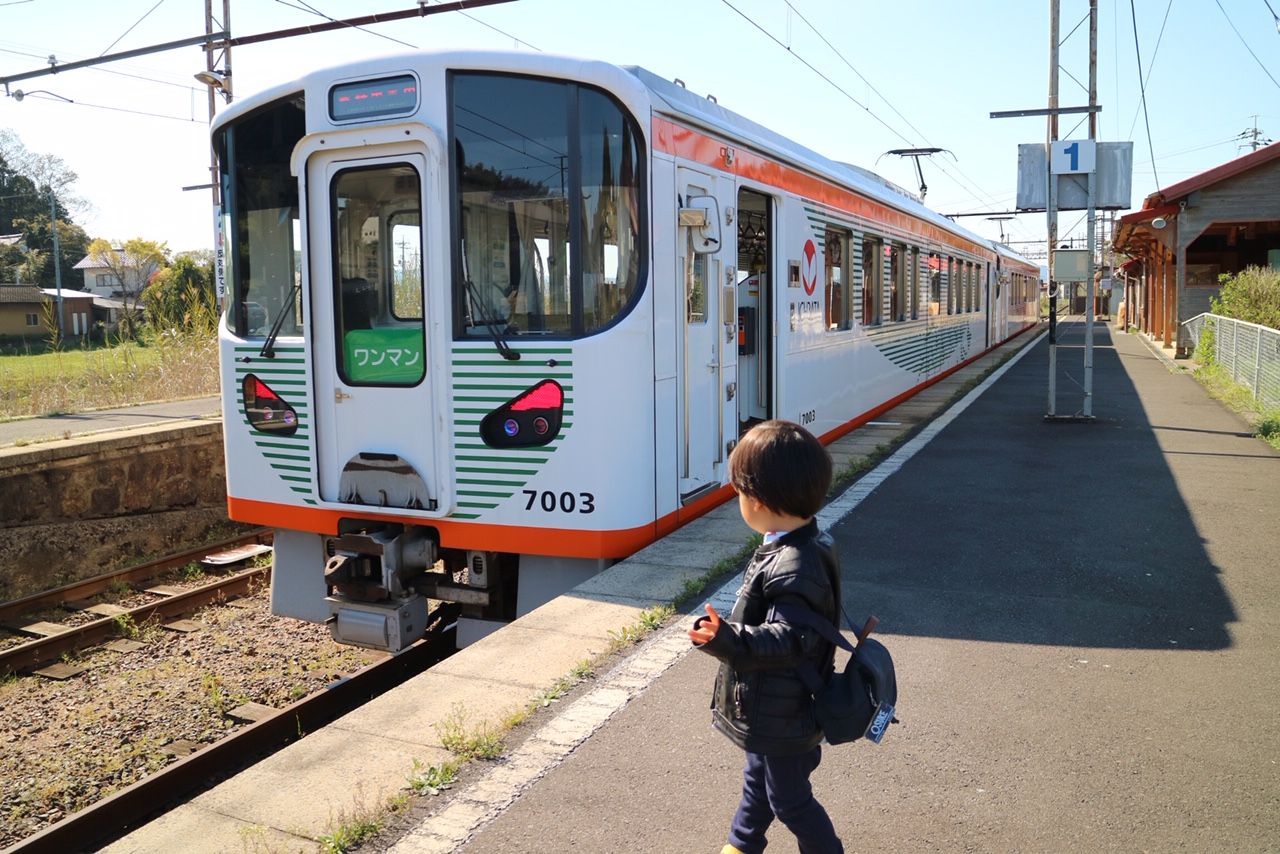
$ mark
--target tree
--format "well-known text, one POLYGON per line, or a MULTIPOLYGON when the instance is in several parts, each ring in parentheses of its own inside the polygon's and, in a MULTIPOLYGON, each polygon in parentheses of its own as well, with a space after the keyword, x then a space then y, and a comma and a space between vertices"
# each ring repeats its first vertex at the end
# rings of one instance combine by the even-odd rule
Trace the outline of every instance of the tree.
MULTIPOLYGON (((22 279, 50 289, 56 284, 52 247, 53 233, 49 226, 51 216, 56 220, 60 245, 59 262, 64 288, 75 285, 72 269, 83 255, 89 239, 82 229, 72 224, 69 208, 83 208, 85 203, 71 193, 78 176, 58 156, 30 152, 12 130, 0 129, 0 234, 22 233, 28 250, 22 279)), ((0 261, 0 278, 11 280, 17 275, 10 254, 0 261)))
POLYGON ((141 320, 141 295, 154 275, 167 265, 167 244, 134 237, 118 247, 100 237, 90 242, 86 254, 97 266, 107 269, 110 275, 119 282, 123 305, 118 331, 124 337, 132 338, 136 336, 141 320))
POLYGON ((42 201, 36 185, 31 179, 17 171, 8 161, 3 152, 0 150, 0 234, 10 234, 18 232, 17 221, 39 215, 42 211, 47 215, 48 210, 47 199, 42 201))
POLYGON ((142 294, 150 324, 200 332, 213 331, 217 312, 216 295, 213 279, 212 253, 206 250, 178 254, 172 265, 156 273, 142 294))
MULTIPOLYGON (((23 273, 23 280, 44 288, 54 288, 57 282, 52 253, 52 236, 49 226, 49 217, 47 211, 28 219, 21 219, 16 222, 17 231, 23 233, 30 252, 39 252, 39 262, 31 266, 29 271, 23 273)), ((58 219, 59 257, 62 287, 66 289, 81 289, 83 281, 80 273, 73 268, 86 255, 90 241, 84 229, 73 223, 58 219)))

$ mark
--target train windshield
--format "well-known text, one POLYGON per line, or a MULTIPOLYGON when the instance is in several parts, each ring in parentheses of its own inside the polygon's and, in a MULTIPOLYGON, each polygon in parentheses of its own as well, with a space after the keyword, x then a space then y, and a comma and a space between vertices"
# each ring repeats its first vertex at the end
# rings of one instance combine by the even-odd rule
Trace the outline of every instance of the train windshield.
POLYGON ((643 269, 642 161, 638 127, 617 102, 599 90, 562 81, 483 73, 455 73, 451 79, 451 146, 454 175, 454 289, 458 337, 517 336, 576 337, 605 328, 624 314, 638 295, 643 269))
POLYGON ((300 259, 301 245, 297 181, 290 173, 290 154, 305 131, 304 103, 300 94, 277 102, 222 129, 215 140, 221 168, 222 224, 226 252, 224 262, 232 299, 228 300, 229 325, 239 337, 265 338, 269 335, 294 336, 301 334, 300 259))

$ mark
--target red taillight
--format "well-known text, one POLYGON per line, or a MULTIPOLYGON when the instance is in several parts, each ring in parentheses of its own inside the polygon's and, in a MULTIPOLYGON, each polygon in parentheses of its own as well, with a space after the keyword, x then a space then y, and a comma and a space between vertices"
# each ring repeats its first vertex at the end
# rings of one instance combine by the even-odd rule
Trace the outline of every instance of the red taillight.
POLYGON ((255 429, 277 435, 293 435, 299 427, 296 410, 265 383, 252 374, 247 374, 244 379, 242 387, 243 391, 245 413, 250 423, 255 429))
POLYGON ((485 443, 492 447, 515 447, 545 445, 555 439, 559 432, 563 416, 564 394, 562 387, 553 380, 543 380, 485 416, 480 425, 480 434, 485 443))

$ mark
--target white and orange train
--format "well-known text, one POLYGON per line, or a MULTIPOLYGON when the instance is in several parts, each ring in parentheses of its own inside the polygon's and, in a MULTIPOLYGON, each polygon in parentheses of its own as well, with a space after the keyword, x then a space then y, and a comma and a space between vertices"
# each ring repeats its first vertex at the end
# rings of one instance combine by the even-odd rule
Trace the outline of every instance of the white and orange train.
POLYGON ((728 499, 726 456, 743 430, 763 418, 791 418, 829 442, 987 350, 1037 324, 1037 269, 1002 246, 960 228, 869 171, 834 162, 643 69, 532 53, 416 52, 327 69, 236 103, 213 126, 222 191, 219 248, 228 305, 220 335, 229 512, 233 519, 276 528, 272 605, 277 613, 328 623, 339 641, 397 650, 422 634, 428 598, 464 603, 460 643, 532 608, 728 499))

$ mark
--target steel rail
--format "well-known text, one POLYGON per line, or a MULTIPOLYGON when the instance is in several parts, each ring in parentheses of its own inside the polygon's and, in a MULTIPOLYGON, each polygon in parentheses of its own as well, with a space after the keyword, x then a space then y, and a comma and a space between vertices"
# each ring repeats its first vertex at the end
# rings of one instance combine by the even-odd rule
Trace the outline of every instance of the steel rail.
POLYGON ((271 717, 249 725, 219 741, 3 850, 0 854, 63 854, 74 851, 95 850, 174 807, 198 790, 202 790, 313 731, 446 658, 454 650, 457 606, 443 605, 433 612, 434 622, 426 637, 399 653, 364 669, 284 708, 271 717))
POLYGON ((118 615, 102 618, 52 635, 0 650, 0 675, 11 673, 25 673, 56 660, 64 653, 85 648, 119 635, 121 625, 128 622, 137 626, 154 616, 165 618, 176 617, 225 598, 244 594, 257 582, 269 575, 270 567, 248 569, 201 587, 171 596, 127 610, 118 615))
POLYGON ((272 540, 272 531, 264 528, 195 548, 167 555, 156 560, 72 582, 57 588, 0 604, 0 622, 8 622, 25 613, 83 599, 110 590, 114 584, 147 581, 170 570, 181 567, 222 550, 254 543, 265 544, 272 540))

